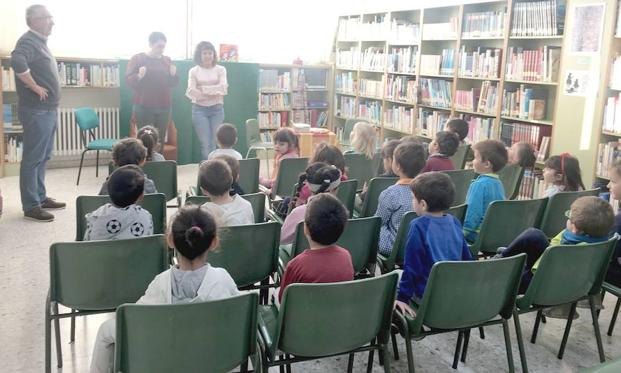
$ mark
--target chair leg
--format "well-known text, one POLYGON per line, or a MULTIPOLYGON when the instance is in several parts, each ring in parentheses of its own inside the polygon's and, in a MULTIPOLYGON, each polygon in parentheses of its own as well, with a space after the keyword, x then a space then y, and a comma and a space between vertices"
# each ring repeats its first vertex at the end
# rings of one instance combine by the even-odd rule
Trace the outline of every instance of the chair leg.
POLYGON ((387 344, 384 344, 380 345, 379 355, 384 361, 384 372, 386 373, 390 373, 390 359, 387 352, 387 344))
POLYGON ((481 339, 485 339, 484 327, 483 329, 483 327, 479 327, 480 340, 481 339))
POLYGON ((461 354, 461 359, 459 360, 463 363, 467 362, 466 361, 466 358, 468 346, 470 335, 471 329, 469 329, 465 331, 464 340, 463 346, 461 354))
MULTIPOLYGON (((383 366, 385 362, 384 360, 384 356, 381 352, 381 350, 378 350, 378 358, 380 366, 383 366)), ((376 337, 374 340, 374 343, 378 343, 378 339, 376 337)))
MULTIPOLYGON (((73 343, 75 340, 75 316, 72 316, 71 318, 70 343, 73 343)), ((72 308, 71 312, 74 313, 77 311, 73 309, 72 308)))
POLYGON ((240 366, 240 372, 248 372, 248 359, 246 359, 240 366))
POLYGON ((589 297, 589 301, 594 330, 595 334, 596 340, 600 361, 600 363, 605 363, 605 356, 602 343, 597 314, 595 307, 595 297, 598 295, 593 295, 589 297))
MULTIPOLYGON (((283 365, 279 365, 279 372, 281 373, 285 373, 285 368, 284 363, 283 365)), ((284 360, 284 355, 279 355, 279 360, 284 360)))
POLYGON ((372 373, 373 367, 374 354, 375 350, 373 349, 372 348, 369 352, 367 364, 367 373, 372 373))
POLYGON ((607 336, 612 336, 614 328, 621 304, 621 298, 618 298, 613 312, 609 328, 608 328, 607 336))
POLYGON ((399 355, 397 342, 396 338, 396 334, 397 332, 393 330, 391 330, 391 337, 393 350, 394 358, 395 360, 399 360, 399 355))
POLYGON ((354 353, 350 353, 348 357, 348 366, 347 371, 348 373, 352 373, 353 372, 354 356, 355 355, 354 353))
POLYGON ((462 342, 464 334, 464 331, 459 331, 458 334, 457 343, 455 349, 453 362, 452 367, 453 369, 457 369, 458 365, 459 357, 459 355, 461 351, 462 342))
POLYGON ((573 320, 577 304, 577 302, 574 302, 571 306, 563 337, 559 351, 558 356, 557 354, 558 359, 562 359, 571 327, 573 320))
POLYGON ((46 301, 45 314, 45 373, 51 373, 51 321, 52 323, 50 312, 51 314, 51 309, 49 297, 49 293, 46 301))
POLYGON ((519 319, 519 314, 515 308, 513 314, 514 323, 516 331, 516 337, 518 344, 518 348, 520 356, 520 359, 522 367, 522 372, 527 373, 528 371, 525 350, 522 333, 521 326, 519 319))
POLYGON ((508 323, 506 319, 503 319, 502 322, 503 327, 503 331, 505 342, 509 371, 510 373, 514 373, 515 371, 514 363, 512 353, 509 328, 508 323))
POLYGON ((97 150, 96 153, 96 177, 98 177, 99 161, 99 150, 97 150))
POLYGON ((410 373, 415 373, 414 361, 412 347, 411 343, 411 339, 409 335, 406 335, 405 339, 406 355, 407 355, 408 371, 410 373))
MULTIPOLYGON (((63 365, 62 356, 61 338, 60 333, 60 325, 59 320, 57 317, 54 321, 55 333, 56 341, 57 363, 57 367, 61 369, 63 365)), ((54 302, 54 314, 57 315, 59 314, 58 304, 54 302)))
POLYGON ((76 185, 79 185, 80 178, 83 164, 84 157, 87 150, 84 150, 82 153, 80 162, 78 176, 76 185))
POLYGON ((543 310, 538 310, 531 338, 530 342, 534 344, 536 341, 538 331, 542 316, 542 314, 543 310))

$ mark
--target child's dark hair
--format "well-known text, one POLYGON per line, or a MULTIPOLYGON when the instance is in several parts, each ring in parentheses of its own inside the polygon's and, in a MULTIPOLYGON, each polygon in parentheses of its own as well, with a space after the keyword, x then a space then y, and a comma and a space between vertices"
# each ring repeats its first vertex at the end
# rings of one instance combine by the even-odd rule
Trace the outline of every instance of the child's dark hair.
POLYGON ((192 260, 204 254, 209 248, 217 235, 217 225, 213 216, 205 209, 200 206, 193 205, 182 207, 173 218, 170 232, 176 251, 186 258, 192 260))
POLYGON ((565 153, 549 157, 546 161, 544 165, 545 168, 549 168, 554 170, 556 174, 560 175, 562 179, 562 184, 564 187, 564 191, 576 191, 586 189, 581 178, 581 172, 578 159, 572 156, 568 153, 565 153))
POLYGON ((161 32, 159 32, 155 31, 150 34, 148 40, 149 40, 149 44, 152 45, 158 42, 159 41, 167 42, 167 39, 165 35, 161 32))
POLYGON ((159 149, 159 133, 157 129, 153 126, 147 125, 139 129, 137 133, 137 138, 141 141, 143 145, 146 149, 146 161, 152 161, 153 157, 153 152, 157 149, 159 149))
POLYGON ((329 194, 324 193, 311 198, 306 209, 304 221, 312 241, 316 242, 322 245, 330 245, 336 242, 340 237, 344 230, 347 223, 348 215, 347 211, 343 204, 335 197, 329 194))
POLYGON ((605 237, 609 236, 613 228, 614 222, 614 213, 612 207, 609 203, 598 197, 594 196, 587 196, 576 199, 572 204, 570 210, 570 220, 576 227, 579 231, 592 237, 605 237))
POLYGON ((199 168, 199 181, 200 187, 204 189, 209 195, 219 196, 227 194, 231 188, 233 180, 231 169, 225 161, 221 159, 213 159, 202 162, 199 168))
POLYGON ((458 136, 456 133, 449 131, 440 131, 436 133, 435 140, 439 148, 439 152, 444 155, 449 157, 453 156, 456 152, 459 146, 460 141, 458 136))
POLYGON ((313 157, 310 161, 311 163, 320 162, 326 163, 329 165, 333 165, 343 173, 345 172, 345 162, 343 154, 339 148, 333 145, 323 142, 316 147, 313 157))
POLYGON ((235 157, 225 154, 216 154, 213 159, 221 159, 227 163, 231 171, 231 175, 234 183, 238 180, 239 176, 240 165, 239 160, 238 161, 235 157))
POLYGON ((411 183, 410 186, 415 198, 420 201, 423 200, 426 202, 429 212, 440 212, 448 210, 451 206, 454 200, 455 190, 454 184, 448 175, 440 172, 427 172, 417 176, 411 183))
POLYGON ((125 165, 116 169, 109 177, 107 181, 108 194, 113 204, 118 207, 126 207, 135 203, 144 192, 144 186, 145 178, 143 170, 139 166, 131 164, 133 165, 125 165))
POLYGON ((139 165, 146 159, 147 150, 139 139, 131 138, 127 138, 121 140, 115 144, 112 150, 112 156, 114 164, 118 167, 130 164, 139 165))
POLYGON ((456 133, 459 137, 460 141, 464 141, 464 140, 468 135, 469 130, 469 126, 468 122, 462 119, 455 118, 457 119, 452 119, 447 122, 446 127, 447 130, 456 133))
POLYGON ((477 143, 471 148, 479 152, 480 156, 483 161, 489 161, 492 166, 492 171, 497 172, 501 170, 508 162, 508 153, 505 147, 504 143, 497 140, 485 140, 477 143))
POLYGON ((515 144, 517 146, 517 150, 519 162, 519 166, 529 169, 534 167, 536 162, 535 149, 533 145, 529 143, 523 141, 515 144))
POLYGON ((305 182, 308 183, 310 191, 314 194, 319 194, 333 190, 340 185, 341 173, 335 166, 320 162, 315 162, 308 166, 304 173, 300 173, 294 196, 291 200, 289 209, 293 208, 299 196, 301 190, 305 182))
POLYGON ((237 141, 237 131, 234 125, 227 123, 222 123, 218 128, 216 132, 216 138, 218 142, 222 148, 230 148, 234 146, 237 141))
POLYGON ((381 157, 384 159, 392 159, 393 157, 394 151, 398 145, 399 145, 403 142, 402 141, 398 139, 393 139, 388 141, 382 146, 381 153, 381 157))
POLYGON ((405 177, 413 178, 420 173, 426 162, 425 147, 421 144, 410 142, 404 142, 397 146, 393 155, 393 162, 396 162, 401 170, 405 177))
POLYGON ((289 151, 294 150, 298 151, 299 147, 298 139, 294 131, 288 128, 281 128, 275 132, 273 139, 275 143, 278 142, 286 142, 289 146, 289 151))

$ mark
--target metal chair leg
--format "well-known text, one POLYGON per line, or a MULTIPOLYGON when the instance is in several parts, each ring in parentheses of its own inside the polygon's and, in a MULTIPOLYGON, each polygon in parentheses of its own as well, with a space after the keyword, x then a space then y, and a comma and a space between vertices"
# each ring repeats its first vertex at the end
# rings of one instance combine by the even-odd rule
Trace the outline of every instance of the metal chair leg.
POLYGON ((96 177, 98 177, 99 163, 99 150, 97 150, 96 153, 96 177))
POLYGON ((463 363, 467 362, 466 361, 467 352, 469 341, 471 329, 469 329, 465 331, 464 340, 463 346, 461 354, 461 359, 459 360, 463 363))
POLYGON ((388 356, 387 349, 387 344, 383 344, 381 345, 380 346, 379 355, 384 361, 384 372, 386 373, 390 373, 390 357, 388 356))
POLYGON ((516 333, 516 337, 518 344, 518 346, 522 368, 522 373, 527 373, 528 371, 525 350, 522 333, 521 326, 519 319, 519 315, 518 310, 514 308, 513 312, 513 316, 516 333))
POLYGON ((481 339, 485 339, 484 327, 483 329, 483 327, 479 327, 480 340, 481 339))
POLYGON ((543 310, 538 310, 532 334, 530 341, 530 342, 534 344, 536 341, 538 331, 542 316, 542 314, 543 310))
POLYGON ((347 371, 348 373, 352 373, 353 371, 354 355, 355 355, 354 353, 350 353, 348 357, 348 366, 347 371))
POLYGON ((608 336, 612 336, 614 328, 621 304, 621 298, 618 298, 613 312, 610 324, 608 330, 607 334, 608 336))
POLYGON ((50 316, 51 311, 49 293, 46 300, 45 315, 45 373, 51 373, 51 314, 50 316))
POLYGON ((573 302, 571 306, 563 337, 559 351, 558 356, 557 354, 558 359, 562 359, 571 327, 573 320, 577 304, 577 302, 573 302))
POLYGON ((369 352, 367 364, 367 373, 372 373, 373 367, 374 354, 375 350, 373 349, 372 348, 369 352))
POLYGON ((84 150, 82 153, 80 162, 78 176, 76 185, 79 185, 80 178, 83 164, 83 162, 85 154, 88 150, 84 150))
MULTIPOLYGON (((75 316, 72 316, 71 319, 70 338, 70 343, 73 343, 75 340, 75 316)), ((72 308, 71 313, 75 313, 77 311, 73 309, 72 308)))
POLYGON ((506 351, 509 369, 509 373, 514 373, 515 371, 514 363, 512 353, 510 338, 510 334, 507 320, 503 319, 502 321, 504 338, 505 340, 506 351))
POLYGON ((393 350, 394 358, 395 360, 399 360, 399 355, 397 342, 396 337, 396 333, 398 333, 394 330, 391 330, 391 337, 393 350))
MULTIPOLYGON (((57 362, 57 367, 61 369, 63 365, 62 356, 61 338, 60 333, 60 326, 59 319, 55 317, 54 321, 55 331, 56 342, 57 362)), ((55 316, 59 314, 58 304, 54 303, 53 307, 55 316)))
POLYGON ((594 295, 589 297, 589 301, 594 330, 595 334, 598 351, 600 362, 603 363, 605 362, 605 356, 602 343, 597 314, 595 307, 595 299, 596 295, 594 295))
POLYGON ((405 342, 406 351, 408 367, 408 373, 415 373, 415 369, 413 355, 412 347, 411 343, 411 339, 409 335, 406 335, 405 342))
POLYGON ((452 367, 453 369, 457 369, 458 365, 459 357, 459 355, 461 351, 462 342, 464 334, 464 331, 459 331, 458 334, 457 343, 455 349, 453 362, 452 367))

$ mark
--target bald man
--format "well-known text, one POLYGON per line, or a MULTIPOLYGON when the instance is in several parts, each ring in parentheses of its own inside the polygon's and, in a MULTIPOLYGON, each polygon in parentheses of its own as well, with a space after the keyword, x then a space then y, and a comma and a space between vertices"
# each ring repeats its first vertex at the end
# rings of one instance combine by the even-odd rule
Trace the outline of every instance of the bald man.
POLYGON ((20 171, 20 193, 25 218, 41 222, 53 221, 55 216, 46 210, 66 208, 66 204, 47 197, 45 185, 45 175, 46 163, 50 159, 57 125, 57 112, 60 96, 60 86, 56 61, 47 46, 47 40, 54 25, 53 17, 43 5, 32 5, 26 9, 26 20, 29 30, 18 40, 14 50, 11 54, 11 64, 16 76, 16 86, 18 98, 18 117, 23 127, 23 153, 20 171))

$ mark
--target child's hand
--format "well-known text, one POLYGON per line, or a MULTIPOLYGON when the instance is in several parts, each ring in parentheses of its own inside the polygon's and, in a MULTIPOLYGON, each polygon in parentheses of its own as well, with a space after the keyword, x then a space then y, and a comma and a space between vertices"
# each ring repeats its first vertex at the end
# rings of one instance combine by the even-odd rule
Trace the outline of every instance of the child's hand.
POLYGON ((268 197, 271 196, 271 188, 269 189, 265 188, 267 189, 262 189, 261 192, 262 192, 268 196, 268 197))
POLYGON ((394 306, 395 309, 405 315, 407 315, 413 318, 417 317, 416 316, 416 312, 407 304, 403 302, 396 300, 394 306))

